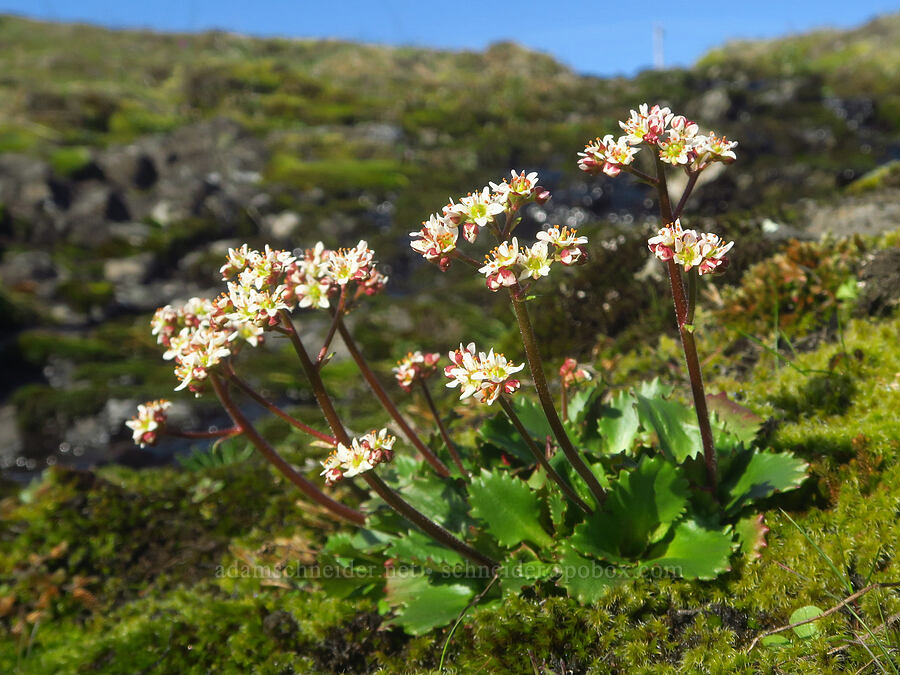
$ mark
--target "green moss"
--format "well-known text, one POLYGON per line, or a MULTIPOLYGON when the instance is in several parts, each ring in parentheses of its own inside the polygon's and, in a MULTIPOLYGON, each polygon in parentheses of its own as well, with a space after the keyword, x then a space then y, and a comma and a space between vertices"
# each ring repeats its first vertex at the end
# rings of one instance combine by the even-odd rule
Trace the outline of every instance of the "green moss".
POLYGON ((60 148, 53 152, 50 158, 50 164, 53 170, 59 175, 69 177, 77 173, 82 170, 91 162, 92 158, 90 149, 82 146, 60 148))
POLYGON ((53 332, 38 330, 22 332, 18 337, 19 351, 27 362, 34 365, 44 365, 51 356, 74 360, 78 362, 86 362, 91 363, 109 358, 112 351, 109 345, 103 341, 95 338, 68 336, 53 332))
POLYGON ((0 152, 5 153, 10 153, 14 152, 26 153, 35 150, 41 142, 42 138, 40 135, 29 129, 5 125, 0 125, 0 152))
POLYGON ((266 174, 267 180, 307 189, 315 187, 341 192, 349 190, 356 191, 371 189, 385 190, 398 189, 407 186, 412 168, 402 163, 388 159, 322 161, 304 162, 291 154, 277 153, 271 159, 266 174))
POLYGON ((137 102, 125 101, 120 104, 118 110, 112 114, 109 120, 109 131, 112 137, 119 142, 126 141, 143 134, 158 133, 170 131, 185 121, 177 115, 152 110, 137 102))
POLYGON ((893 160, 871 171, 849 184, 846 188, 847 192, 853 194, 859 194, 876 190, 887 187, 896 187, 900 186, 900 160, 893 160))
POLYGON ((70 280, 61 283, 58 288, 59 295, 70 305, 78 311, 87 312, 96 307, 104 307, 112 301, 114 296, 114 289, 112 283, 105 281, 99 281, 70 280))

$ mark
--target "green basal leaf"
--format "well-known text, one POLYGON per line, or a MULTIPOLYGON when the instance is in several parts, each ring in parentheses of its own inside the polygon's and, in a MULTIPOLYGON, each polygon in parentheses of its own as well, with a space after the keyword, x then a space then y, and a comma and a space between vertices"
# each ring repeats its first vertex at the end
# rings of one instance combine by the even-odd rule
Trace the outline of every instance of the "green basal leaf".
POLYGON ((648 382, 642 382, 638 388, 636 393, 641 396, 652 399, 664 399, 669 397, 673 391, 673 387, 662 383, 658 377, 648 382))
MULTIPOLYGON (((552 468, 560 475, 582 500, 589 504, 594 503, 594 498, 587 485, 568 460, 563 452, 558 451, 548 461, 552 468)), ((609 482, 602 464, 598 463, 591 466, 593 472, 602 487, 608 487, 609 482)), ((561 492, 554 481, 548 478, 545 482, 549 492, 561 492)))
POLYGON ((548 491, 547 502, 549 509, 552 524, 557 534, 565 521, 566 506, 567 502, 561 491, 554 487, 556 486, 548 485, 548 491))
POLYGON ((387 546, 397 537, 387 533, 375 530, 360 528, 353 533, 351 540, 351 544, 359 551, 365 553, 372 553, 383 550, 387 546))
POLYGON ((391 623, 399 625, 412 635, 419 635, 427 632, 436 627, 448 624, 455 620, 477 592, 474 584, 455 581, 444 582, 425 574, 396 574, 388 578, 386 586, 386 597, 390 606, 395 608, 396 614, 391 623))
POLYGON ((368 562, 353 558, 343 558, 323 551, 318 557, 319 574, 316 578, 316 582, 330 595, 340 598, 358 597, 379 590, 383 584, 383 566, 373 561, 368 562))
POLYGON ((473 479, 469 487, 472 515, 484 521, 488 532, 503 546, 513 547, 527 541, 542 547, 552 545, 552 539, 543 528, 540 522, 540 504, 538 496, 526 483, 505 473, 491 473, 483 469, 480 475, 473 479))
POLYGON ((416 562, 424 564, 429 563, 451 565, 463 565, 464 561, 460 554, 439 544, 429 537, 417 531, 410 531, 404 536, 396 538, 386 551, 387 555, 403 562, 416 562))
POLYGON ((440 478, 433 474, 418 477, 414 482, 403 487, 400 491, 403 497, 417 509, 452 532, 463 533, 471 523, 467 513, 467 505, 464 497, 454 483, 440 478))
MULTIPOLYGON (((509 421, 505 414, 501 413, 496 417, 485 424, 479 432, 482 439, 497 446, 513 455, 525 464, 534 464, 535 460, 524 440, 509 421)), ((542 408, 532 400, 524 397, 516 397, 511 402, 514 409, 521 422, 539 447, 544 448, 547 438, 554 436, 542 408)))
POLYGON ((756 514, 742 518, 735 524, 734 528, 738 536, 741 554, 757 560, 761 556, 761 549, 767 546, 766 535, 770 529, 765 525, 763 514, 756 514))
POLYGON ((538 559, 534 553, 527 549, 523 548, 510 554, 508 558, 503 561, 500 572, 501 584, 505 595, 518 594, 524 587, 533 585, 538 581, 549 578, 557 573, 557 565, 544 562, 538 559))
POLYGON ((592 385, 574 392, 569 398, 567 408, 567 421, 575 425, 581 425, 589 414, 596 400, 600 395, 603 389, 598 385, 592 385))
MULTIPOLYGON (((802 607, 794 611, 789 620, 791 624, 816 618, 823 614, 823 610, 815 606, 810 605, 802 607)), ((792 629, 795 635, 802 639, 808 639, 818 634, 819 630, 818 626, 814 621, 800 626, 797 626, 792 629)))
POLYGON ((639 431, 639 419, 636 407, 637 399, 632 395, 624 391, 619 391, 604 409, 597 425, 598 431, 603 437, 605 451, 610 454, 626 452, 632 448, 639 431))
POLYGON ((559 559, 557 569, 560 575, 557 584, 564 588, 569 594, 583 604, 593 604, 603 597, 610 588, 622 582, 626 577, 624 572, 608 565, 599 564, 594 560, 582 556, 575 550, 567 548, 559 559))
POLYGON ((322 550, 335 556, 350 559, 356 557, 360 552, 353 542, 353 534, 344 532, 338 532, 329 536, 322 550))
POLYGON ((769 496, 777 491, 785 491, 799 487, 807 476, 808 463, 787 452, 781 453, 746 450, 741 453, 730 462, 728 474, 723 481, 723 486, 727 513, 735 513, 748 503, 769 496))
POLYGON ((722 428, 745 445, 749 445, 754 440, 762 425, 763 419, 747 408, 730 400, 725 392, 714 395, 710 395, 706 397, 709 410, 715 414, 716 425, 722 428))
POLYGON ((732 533, 729 528, 721 529, 707 529, 691 519, 680 522, 675 528, 670 539, 660 544, 661 549, 654 558, 641 562, 641 569, 660 567, 684 578, 693 579, 713 579, 721 574, 730 570, 730 559, 734 546, 732 533))
POLYGON ((694 409, 677 402, 637 395, 637 408, 640 420, 645 429, 656 432, 662 451, 678 463, 702 453, 702 443, 694 409))
POLYGON ((677 468, 661 457, 645 458, 635 470, 621 473, 619 478, 611 482, 603 508, 596 511, 574 530, 571 543, 576 550, 613 562, 623 562, 641 557, 648 546, 666 535, 674 522, 682 516, 688 503, 688 483, 679 473, 677 468))

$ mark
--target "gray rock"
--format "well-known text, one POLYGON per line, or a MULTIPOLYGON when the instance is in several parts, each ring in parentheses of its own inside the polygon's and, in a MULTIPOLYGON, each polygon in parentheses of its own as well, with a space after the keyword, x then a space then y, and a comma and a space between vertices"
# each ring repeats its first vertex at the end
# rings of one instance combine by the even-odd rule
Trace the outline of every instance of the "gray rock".
POLYGON ((114 290, 114 296, 117 303, 124 308, 144 312, 149 312, 167 304, 175 304, 177 299, 181 298, 183 302, 192 297, 213 297, 221 291, 200 288, 195 286, 186 286, 184 282, 176 279, 149 282, 138 285, 124 285, 116 286, 114 290))
POLYGON ((106 446, 111 438, 106 425, 101 415, 76 419, 66 430, 64 436, 64 441, 70 444, 73 448, 92 449, 106 446))
POLYGON ((108 432, 113 435, 120 433, 124 427, 125 422, 135 415, 137 410, 137 406, 141 401, 134 399, 118 399, 114 398, 107 401, 101 414, 106 426, 108 432))
POLYGON ((292 211, 285 211, 278 214, 271 214, 265 217, 262 221, 262 234, 267 238, 279 241, 284 241, 292 238, 296 233, 301 224, 301 217, 296 213, 292 211))
POLYGON ((709 90, 702 95, 696 105, 697 109, 696 118, 705 120, 710 122, 724 118, 731 107, 731 100, 725 87, 718 87, 709 90))
POLYGON ((142 284, 150 278, 154 262, 154 254, 146 252, 125 258, 110 259, 104 262, 104 278, 114 284, 124 284, 129 285, 142 284))
POLYGON ((874 235, 897 228, 900 223, 900 189, 887 189, 875 193, 843 198, 834 203, 824 204, 813 202, 806 202, 805 214, 809 223, 808 232, 814 235, 830 233, 840 236, 846 236, 851 234, 874 235))
POLYGON ((865 316, 889 316, 895 312, 900 305, 900 246, 888 249, 873 252, 867 255, 860 270, 858 287, 859 291, 856 308, 856 313, 865 316))
POLYGON ((72 385, 73 381, 73 376, 76 369, 75 363, 71 360, 54 356, 51 356, 41 372, 49 384, 55 388, 62 389, 66 388, 72 385))
POLYGON ((19 430, 16 418, 16 408, 12 405, 4 405, 0 407, 0 469, 5 469, 14 466, 16 459, 21 453, 24 447, 24 440, 19 430))
POLYGON ((110 225, 108 229, 111 237, 115 239, 121 240, 133 246, 141 246, 149 239, 153 232, 153 228, 145 223, 135 222, 128 222, 124 223, 115 223, 110 225))
POLYGON ((26 251, 9 253, 4 256, 0 269, 0 280, 10 286, 16 286, 25 282, 51 279, 56 278, 57 274, 50 252, 43 250, 26 251))
POLYGON ((390 145, 396 144, 404 139, 404 133, 402 128, 396 125, 392 125, 383 123, 364 123, 357 126, 354 130, 355 134, 360 136, 363 139, 377 144, 390 145))

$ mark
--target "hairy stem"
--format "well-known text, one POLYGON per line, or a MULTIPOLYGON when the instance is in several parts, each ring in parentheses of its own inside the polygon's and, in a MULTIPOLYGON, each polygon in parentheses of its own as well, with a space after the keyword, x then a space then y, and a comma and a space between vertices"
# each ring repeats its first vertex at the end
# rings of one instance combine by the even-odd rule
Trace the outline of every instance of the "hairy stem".
POLYGON ((657 186, 657 179, 630 165, 624 165, 619 168, 633 175, 643 182, 644 182, 652 186, 657 186))
POLYGON ((322 365, 332 341, 336 330, 338 321, 340 320, 343 314, 346 302, 347 285, 341 286, 339 300, 326 336, 317 358, 316 364, 319 369, 322 365))
POLYGON ((351 441, 324 386, 318 369, 310 358, 294 326, 289 313, 285 310, 280 310, 281 326, 283 332, 287 335, 293 346, 312 389, 317 402, 327 421, 334 437, 342 444, 349 446, 351 441))
MULTIPOLYGON (((707 474, 707 486, 714 495, 718 485, 717 456, 715 450, 699 359, 692 326, 693 309, 688 300, 679 266, 671 259, 666 262, 674 302, 676 318, 687 366, 698 424, 700 431, 707 474)), ((673 214, 668 194, 663 163, 657 158, 658 183, 657 184, 662 221, 665 226, 673 222, 673 214)), ((696 285, 692 293, 696 296, 696 285)))
POLYGON ((584 461, 571 442, 556 411, 545 375, 539 350, 524 298, 519 293, 516 285, 510 289, 510 296, 518 323, 529 367, 542 408, 553 432, 561 448, 572 465, 586 483, 598 504, 605 502, 606 494, 596 477, 584 461))
POLYGON ((338 440, 334 437, 323 433, 309 426, 290 415, 277 406, 266 399, 235 373, 233 369, 228 370, 228 379, 252 399, 259 404, 292 426, 318 439, 331 445, 336 445, 338 440))
POLYGON ((463 253, 457 249, 453 249, 450 253, 450 256, 461 261, 477 270, 481 268, 482 264, 477 261, 469 256, 463 253))
POLYGON ((498 567, 498 563, 467 544, 417 510, 392 489, 372 470, 361 474, 367 483, 387 504, 421 530, 443 545, 459 553, 479 566, 487 568, 492 571, 498 567))
MULTIPOLYGON (((493 569, 497 567, 497 563, 463 542, 409 504, 381 480, 373 470, 361 474, 368 485, 392 508, 436 540, 463 555, 479 565, 493 569)), ((290 337, 319 403, 338 441, 349 447, 351 441, 325 388, 318 370, 307 354, 287 312, 283 310, 280 313, 284 331, 290 337)), ((338 322, 338 329, 346 331, 343 322, 338 322)))
POLYGON ((369 366, 352 337, 343 320, 339 318, 337 325, 337 330, 361 373, 372 391, 412 445, 418 450, 439 475, 449 478, 450 472, 446 466, 422 441, 406 421, 369 366))
POLYGON ((501 406, 537 461, 547 474, 560 488, 565 495, 588 515, 592 514, 592 509, 585 503, 565 481, 561 475, 550 465, 544 452, 537 445, 515 412, 511 404, 504 396, 500 396, 498 400, 501 406))
POLYGON ((688 274, 688 303, 686 323, 690 325, 693 325, 697 299, 697 290, 698 272, 696 268, 693 268, 688 274))
POLYGON ((690 172, 688 181, 680 199, 672 214, 672 220, 679 218, 695 185, 700 174, 699 170, 690 172))
POLYGON ((361 526, 365 524, 365 517, 359 512, 327 496, 312 483, 299 473, 285 460, 278 453, 259 433, 232 400, 225 384, 220 381, 217 375, 210 373, 210 379, 216 394, 236 426, 240 427, 245 435, 262 455, 283 475, 302 491, 306 496, 344 520, 361 526))
POLYGON ((420 386, 424 394, 425 399, 437 425, 442 438, 454 462, 463 476, 469 476, 470 474, 463 464, 458 451, 449 434, 430 393, 427 384, 424 380, 419 380, 420 386))

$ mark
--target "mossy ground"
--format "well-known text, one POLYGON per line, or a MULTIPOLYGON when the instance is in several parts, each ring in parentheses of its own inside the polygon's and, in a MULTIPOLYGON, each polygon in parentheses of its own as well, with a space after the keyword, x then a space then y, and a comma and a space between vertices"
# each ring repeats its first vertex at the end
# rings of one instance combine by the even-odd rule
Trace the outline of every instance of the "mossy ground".
MULTIPOLYGON (((715 326, 713 311, 698 316, 698 331, 707 330, 709 391, 723 391, 768 420, 767 441, 773 448, 795 452, 811 463, 811 477, 799 492, 770 499, 765 517, 768 544, 758 559, 737 558, 732 571, 712 583, 640 577, 612 590, 594 607, 585 607, 547 587, 470 611, 451 638, 444 665, 449 672, 808 673, 853 672, 868 665, 877 646, 867 632, 872 630, 886 649, 897 648, 898 636, 892 620, 900 609, 897 592, 880 588, 863 596, 851 612, 838 612, 819 622, 819 634, 803 641, 788 632, 786 645, 747 650, 755 635, 788 622, 792 611, 809 604, 825 609, 866 584, 897 580, 900 435, 895 416, 900 397, 900 318, 852 319, 839 307, 838 324, 832 311, 787 331, 801 345, 805 334, 826 331, 817 347, 796 353, 755 348, 753 358, 738 369, 725 353, 740 336, 715 326)), ((289 570, 312 561, 332 525, 255 456, 240 463, 190 472, 169 468, 138 471, 109 467, 90 473, 52 470, 25 491, 0 501, 0 668, 5 672, 261 672, 436 672, 449 629, 409 639, 368 601, 339 600, 289 574, 263 577, 252 569, 289 570)), ((666 372, 679 355, 673 342, 664 336, 653 353, 620 358, 607 377, 621 384, 655 371, 666 372)), ((278 444, 299 464, 309 461, 298 437, 281 432, 278 444)), ((91 357, 96 343, 72 343, 73 358, 91 357)), ((336 372, 334 383, 349 381, 349 373, 336 372)), ((752 284, 744 283, 737 292, 752 293, 752 284)), ((871 246, 892 244, 890 236, 871 246)))

